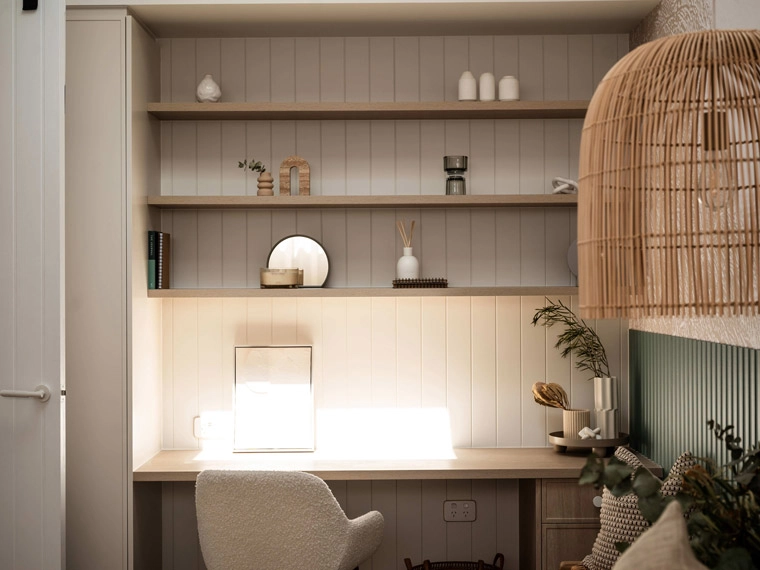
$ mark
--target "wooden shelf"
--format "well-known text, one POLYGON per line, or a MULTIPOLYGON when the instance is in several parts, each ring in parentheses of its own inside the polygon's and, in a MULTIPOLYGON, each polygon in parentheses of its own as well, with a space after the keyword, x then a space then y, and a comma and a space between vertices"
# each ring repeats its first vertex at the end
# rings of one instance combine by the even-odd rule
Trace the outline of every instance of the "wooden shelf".
POLYGON ((586 100, 569 101, 422 102, 353 103, 349 102, 323 103, 193 103, 148 103, 147 112, 161 120, 341 120, 361 119, 365 120, 414 119, 539 119, 584 118, 589 104, 586 100))
POLYGON ((577 205, 577 195, 569 194, 503 195, 467 195, 463 196, 427 195, 402 196, 396 195, 354 196, 172 196, 148 196, 148 205, 168 209, 274 209, 295 208, 299 209, 318 208, 451 208, 464 207, 472 208, 491 207, 571 207, 577 205))
POLYGON ((571 286, 526 286, 524 287, 461 287, 439 288, 403 288, 395 289, 391 287, 347 288, 265 288, 232 288, 192 289, 188 288, 166 289, 148 289, 148 298, 230 298, 253 297, 266 298, 277 297, 300 298, 346 297, 409 297, 432 296, 505 296, 578 295, 578 288, 571 286))

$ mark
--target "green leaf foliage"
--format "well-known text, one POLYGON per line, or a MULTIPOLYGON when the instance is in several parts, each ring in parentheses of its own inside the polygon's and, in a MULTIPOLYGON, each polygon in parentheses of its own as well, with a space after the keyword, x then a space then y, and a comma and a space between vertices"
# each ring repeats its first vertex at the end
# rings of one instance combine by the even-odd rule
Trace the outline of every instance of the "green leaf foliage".
POLYGON ((559 324, 564 326, 564 330, 558 337, 555 348, 562 349, 561 354, 563 358, 571 354, 576 356, 576 369, 590 371, 597 377, 610 377, 610 372, 606 352, 601 341, 595 331, 590 327, 569 308, 560 301, 554 302, 547 298, 548 305, 536 311, 532 320, 534 327, 538 324, 549 327, 559 324))
POLYGON ((647 498, 659 495, 662 482, 649 471, 646 468, 640 467, 636 470, 632 486, 634 491, 639 498, 647 498))
POLYGON ((260 161, 244 159, 244 160, 237 163, 239 168, 249 169, 253 172, 260 172, 262 173, 266 171, 266 166, 260 161))
POLYGON ((730 548, 722 553, 716 567, 719 570, 753 570, 755 567, 749 553, 744 548, 730 548))
POLYGON ((686 472, 682 491, 674 499, 661 496, 661 482, 646 469, 640 468, 631 474, 621 467, 621 462, 613 458, 606 464, 596 456, 589 458, 581 473, 580 484, 606 485, 613 495, 620 496, 633 492, 638 496, 639 509, 646 520, 655 523, 670 500, 677 500, 688 517, 687 524, 692 549, 699 560, 707 567, 718 570, 745 570, 760 569, 760 506, 757 501, 760 494, 760 443, 749 449, 744 449, 740 438, 733 435, 733 425, 724 427, 711 420, 707 425, 716 438, 723 442, 732 460, 722 466, 716 466, 712 460, 700 459, 701 463, 686 472))

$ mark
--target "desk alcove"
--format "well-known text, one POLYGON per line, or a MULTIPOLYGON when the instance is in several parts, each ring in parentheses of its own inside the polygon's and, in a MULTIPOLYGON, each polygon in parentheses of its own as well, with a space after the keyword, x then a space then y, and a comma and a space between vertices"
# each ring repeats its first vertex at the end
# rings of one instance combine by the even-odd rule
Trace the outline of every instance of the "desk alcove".
MULTIPOLYGON (((592 540, 598 528, 598 509, 592 507, 592 498, 599 493, 591 487, 578 487, 577 479, 586 459, 585 454, 559 454, 548 448, 456 448, 451 458, 415 460, 411 459, 356 460, 321 456, 317 453, 217 453, 194 450, 161 452, 134 471, 135 569, 178 568, 176 552, 167 552, 163 534, 171 532, 170 549, 184 548, 199 560, 193 499, 195 478, 203 469, 249 469, 306 471, 326 480, 349 517, 357 516, 363 507, 385 511, 387 532, 395 532, 400 518, 424 509, 437 509, 441 513, 437 528, 418 529, 422 533, 448 532, 445 525, 501 525, 499 537, 509 539, 511 551, 503 552, 513 568, 538 569, 551 567, 553 545, 558 540, 576 541, 576 532, 592 540), (442 517, 443 499, 472 498, 478 501, 478 520, 474 523, 444 523, 442 517), (390 512, 381 504, 368 500, 373 487, 381 488, 395 485, 399 498, 412 489, 411 496, 420 496, 419 505, 394 504, 390 512), (346 505, 348 493, 363 494, 368 501, 361 505, 346 505), (455 494, 466 490, 474 494, 484 490, 483 496, 460 497, 455 494), (483 501, 489 492, 494 504, 483 501)), ((403 551, 402 539, 396 542, 396 559, 415 554, 403 551)), ((662 468, 642 456, 646 466, 659 475, 662 468)))

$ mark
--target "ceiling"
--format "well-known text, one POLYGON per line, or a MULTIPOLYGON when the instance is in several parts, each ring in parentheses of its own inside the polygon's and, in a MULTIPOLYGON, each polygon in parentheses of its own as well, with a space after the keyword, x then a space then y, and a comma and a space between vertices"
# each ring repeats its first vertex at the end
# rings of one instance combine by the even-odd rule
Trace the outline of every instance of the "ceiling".
MULTIPOLYGON (((657 5, 657 0, 568 0, 478 1, 422 0, 407 2, 402 0, 350 2, 343 0, 308 1, 228 0, 224 3, 204 3, 199 0, 165 0, 161 3, 151 0, 134 0, 128 4, 133 15, 147 26, 157 37, 266 37, 287 36, 294 37, 348 36, 559 34, 601 33, 628 33, 657 5)), ((124 0, 68 0, 68 7, 124 5, 124 0)))

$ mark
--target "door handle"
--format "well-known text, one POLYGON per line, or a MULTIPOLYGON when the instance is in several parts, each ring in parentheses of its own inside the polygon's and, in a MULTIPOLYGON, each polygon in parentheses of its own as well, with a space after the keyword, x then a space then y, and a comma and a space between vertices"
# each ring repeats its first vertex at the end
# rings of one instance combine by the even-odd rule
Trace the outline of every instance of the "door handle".
POLYGON ((47 402, 50 398, 50 391, 45 385, 38 385, 34 391, 10 390, 0 390, 0 396, 14 398, 30 398, 37 399, 41 402, 47 402))

